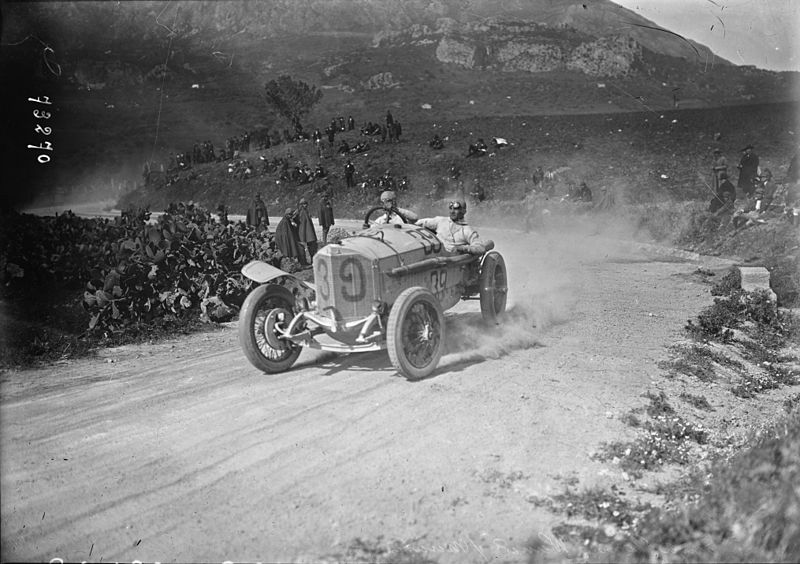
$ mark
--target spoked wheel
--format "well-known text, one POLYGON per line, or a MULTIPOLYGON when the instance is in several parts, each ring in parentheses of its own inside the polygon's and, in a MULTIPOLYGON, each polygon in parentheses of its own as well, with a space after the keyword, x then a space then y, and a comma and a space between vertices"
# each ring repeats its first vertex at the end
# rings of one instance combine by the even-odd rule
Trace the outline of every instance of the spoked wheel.
POLYGON ((294 315, 294 297, 290 291, 284 287, 273 284, 266 284, 258 287, 249 294, 242 307, 238 326, 239 340, 247 358, 255 367, 267 373, 278 373, 289 369, 297 359, 300 353, 300 346, 278 337, 278 330, 287 328, 294 315))
POLYGON ((444 314, 440 303, 428 289, 421 287, 412 287, 401 293, 395 302, 390 312, 387 330, 387 346, 390 359, 394 367, 405 376, 412 379, 424 378, 434 371, 442 355, 445 339, 444 314))
POLYGON ((506 308, 508 283, 507 278, 507 273, 503 256, 496 252, 490 252, 484 259, 481 270, 480 281, 480 299, 481 311, 484 321, 491 324, 498 324, 506 308))

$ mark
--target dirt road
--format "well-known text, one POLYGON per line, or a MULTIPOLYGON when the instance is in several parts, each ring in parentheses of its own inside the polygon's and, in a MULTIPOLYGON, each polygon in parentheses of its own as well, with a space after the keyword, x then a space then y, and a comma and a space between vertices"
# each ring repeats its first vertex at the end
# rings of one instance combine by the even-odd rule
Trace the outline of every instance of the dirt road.
POLYGON ((398 541, 410 550, 443 562, 523 561, 525 540, 545 536, 557 518, 527 501, 528 496, 563 490, 559 476, 571 475, 591 484, 604 466, 588 458, 601 441, 618 439, 631 432, 613 415, 646 403, 641 394, 653 387, 665 346, 678 339, 686 320, 712 301, 707 287, 690 275, 701 264, 666 261, 605 242, 592 235, 491 233, 510 268, 512 320, 495 334, 480 327, 477 303, 462 304, 448 313, 448 349, 439 370, 429 379, 412 383, 395 374, 384 352, 340 357, 304 350, 296 367, 282 375, 262 375, 247 363, 237 344, 235 325, 166 343, 106 350, 96 359, 67 362, 48 368, 2 375, 2 560, 181 561, 300 561, 335 554, 354 539, 398 541))

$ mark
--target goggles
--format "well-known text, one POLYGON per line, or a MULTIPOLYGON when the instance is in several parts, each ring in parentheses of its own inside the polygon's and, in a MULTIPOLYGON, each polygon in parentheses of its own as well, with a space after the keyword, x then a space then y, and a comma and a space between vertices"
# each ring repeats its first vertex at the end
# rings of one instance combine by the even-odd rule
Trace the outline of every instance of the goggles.
POLYGON ((462 206, 460 202, 455 201, 449 203, 449 208, 452 210, 457 210, 462 209, 462 206))

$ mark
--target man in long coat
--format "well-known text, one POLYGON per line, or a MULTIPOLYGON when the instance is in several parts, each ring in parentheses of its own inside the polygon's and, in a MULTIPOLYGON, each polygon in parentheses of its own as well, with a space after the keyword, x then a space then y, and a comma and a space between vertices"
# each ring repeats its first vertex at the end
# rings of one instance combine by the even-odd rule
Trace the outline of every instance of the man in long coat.
POLYGON ((331 226, 335 224, 333 211, 329 196, 323 196, 320 204, 319 215, 318 215, 320 227, 322 228, 322 237, 323 245, 327 245, 327 237, 331 226))
POLYGON ((742 150, 743 154, 738 166, 739 172, 737 187, 749 198, 755 190, 755 181, 758 174, 759 158, 753 151, 753 145, 749 144, 742 150))
POLYGON ((298 241, 296 230, 296 226, 293 220, 294 212, 293 208, 287 208, 283 217, 276 228, 275 237, 275 241, 278 248, 284 256, 292 258, 297 258, 301 265, 306 265, 305 251, 301 246, 298 241))
POLYGON ((307 249, 311 262, 317 250, 317 238, 311 216, 308 209, 308 203, 305 198, 301 198, 298 209, 295 213, 294 220, 297 226, 298 239, 307 249))
POLYGON ((721 150, 717 148, 713 152, 712 177, 712 187, 715 193, 719 193, 719 188, 722 182, 722 175, 724 174, 727 179, 727 167, 728 169, 727 161, 721 150))
POLYGON ((259 194, 256 195, 252 205, 248 210, 246 220, 247 225, 255 227, 256 231, 260 232, 269 228, 269 219, 266 205, 259 194))

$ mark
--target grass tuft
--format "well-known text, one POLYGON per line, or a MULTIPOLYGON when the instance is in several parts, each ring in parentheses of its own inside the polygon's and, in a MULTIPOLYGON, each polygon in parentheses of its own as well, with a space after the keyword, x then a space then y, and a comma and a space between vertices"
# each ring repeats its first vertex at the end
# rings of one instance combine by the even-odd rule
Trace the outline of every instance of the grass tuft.
POLYGON ((695 395, 684 392, 685 393, 681 393, 679 397, 687 403, 698 409, 709 411, 714 411, 713 408, 705 397, 701 395, 695 395))

